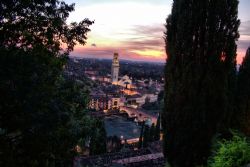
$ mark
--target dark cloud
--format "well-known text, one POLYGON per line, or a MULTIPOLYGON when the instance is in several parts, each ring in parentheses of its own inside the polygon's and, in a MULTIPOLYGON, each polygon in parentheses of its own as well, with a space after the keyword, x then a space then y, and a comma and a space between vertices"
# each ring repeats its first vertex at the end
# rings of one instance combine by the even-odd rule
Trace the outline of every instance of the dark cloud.
POLYGON ((128 43, 127 42, 128 46, 134 47, 133 46, 135 47, 138 46, 140 48, 144 46, 147 47, 152 48, 156 47, 158 48, 160 46, 164 46, 164 39, 162 38, 157 38, 153 39, 143 40, 127 41, 128 43))
POLYGON ((98 46, 94 43, 90 45, 93 47, 97 47, 98 46))
POLYGON ((242 53, 244 53, 250 45, 250 20, 247 21, 243 22, 242 22, 239 28, 240 36, 241 34, 239 41, 237 43, 238 47, 238 51, 242 53))
POLYGON ((144 50, 151 49, 160 50, 164 49, 164 41, 163 37, 164 31, 164 26, 159 24, 160 25, 150 26, 146 26, 138 25, 134 26, 131 30, 131 35, 136 37, 129 38, 121 42, 123 42, 125 44, 122 46, 130 50, 144 50))
POLYGON ((160 25, 149 26, 145 26, 139 25, 133 27, 135 28, 131 29, 136 33, 134 34, 144 35, 148 36, 159 35, 163 36, 165 29, 164 25, 162 25, 158 24, 160 25))
POLYGON ((240 35, 249 35, 250 37, 250 19, 249 21, 243 22, 241 24, 239 28, 240 35))
POLYGON ((77 55, 79 55, 84 57, 88 56, 87 57, 91 56, 92 57, 98 58, 99 56, 99 58, 103 57, 107 58, 111 58, 114 52, 116 51, 115 48, 111 47, 99 47, 93 48, 94 47, 90 48, 86 48, 82 49, 83 48, 77 48, 74 50, 74 54, 77 55))

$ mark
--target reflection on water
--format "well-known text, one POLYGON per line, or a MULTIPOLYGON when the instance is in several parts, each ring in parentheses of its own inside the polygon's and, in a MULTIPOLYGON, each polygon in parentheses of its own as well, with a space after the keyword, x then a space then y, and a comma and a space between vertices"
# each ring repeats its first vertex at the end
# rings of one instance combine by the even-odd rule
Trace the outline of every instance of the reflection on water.
POLYGON ((132 139, 137 138, 140 136, 141 126, 140 126, 136 123, 132 121, 126 120, 128 119, 120 116, 116 116, 114 115, 105 118, 105 127, 108 136, 113 136, 115 135, 119 137, 123 136, 124 139, 132 139))

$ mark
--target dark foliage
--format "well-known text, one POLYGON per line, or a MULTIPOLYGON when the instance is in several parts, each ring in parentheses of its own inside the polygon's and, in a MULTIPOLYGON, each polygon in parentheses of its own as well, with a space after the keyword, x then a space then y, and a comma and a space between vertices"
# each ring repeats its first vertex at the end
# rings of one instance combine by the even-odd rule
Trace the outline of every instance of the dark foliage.
POLYGON ((108 152, 118 152, 120 151, 122 147, 122 143, 120 142, 122 142, 120 138, 116 136, 111 136, 107 138, 107 146, 108 144, 107 148, 109 149, 108 152))
POLYGON ((149 131, 149 142, 153 142, 154 141, 155 133, 155 124, 152 124, 149 131))
POLYGON ((208 162, 208 167, 239 167, 248 166, 246 165, 250 163, 250 141, 243 135, 239 134, 235 132, 232 132, 232 137, 226 140, 227 139, 217 139, 214 144, 213 147, 213 152, 212 156, 209 157, 208 162))
POLYGON ((239 111, 237 115, 239 117, 238 122, 240 125, 240 130, 246 134, 248 136, 250 136, 250 85, 250 47, 249 47, 246 53, 246 55, 239 70, 238 77, 238 95, 239 111))
POLYGON ((74 5, 68 5, 62 1, 52 0, 10 0, 8 1, 0 1, 0 95, 0 158, 0 166, 53 166, 53 164, 63 164, 57 162, 70 162, 75 153, 73 150, 79 139, 87 137, 88 123, 86 119, 84 110, 88 100, 85 85, 66 80, 62 76, 62 71, 67 59, 67 53, 73 50, 74 45, 78 42, 84 45, 86 38, 86 34, 89 30, 88 28, 93 22, 86 19, 78 24, 73 22, 71 25, 66 25, 66 19, 70 12, 74 10, 74 5), (62 51, 61 44, 67 44, 66 50, 62 51))
POLYGON ((143 122, 142 125, 139 139, 138 148, 142 148, 143 146, 143 136, 144 132, 145 122, 143 122))
POLYGON ((41 44, 51 51, 58 52, 61 48, 61 41, 67 45, 66 52, 72 51, 76 43, 85 44, 85 40, 87 39, 86 34, 90 29, 88 28, 93 22, 86 19, 78 23, 74 22, 69 25, 66 24, 66 20, 68 17, 70 12, 74 11, 74 4, 69 5, 62 1, 56 0, 10 0, 6 1, 0 1, 0 45, 5 47, 16 46, 19 48, 28 49, 34 46, 34 45, 41 44))
POLYGON ((0 126, 2 133, 0 134, 1 152, 1 162, 3 166, 34 166, 41 164, 45 165, 49 159, 69 159, 74 155, 72 150, 80 137, 81 139, 86 123, 81 119, 85 116, 83 111, 86 106, 87 96, 87 92, 83 90, 84 86, 68 81, 61 77, 62 59, 57 58, 48 50, 40 47, 36 47, 29 51, 24 51, 20 49, 0 49, 1 56, 0 57, 1 68, 0 73, 1 78, 0 85, 1 98, 0 113, 0 126))
POLYGON ((148 144, 150 141, 150 127, 147 125, 144 126, 143 139, 143 146, 144 148, 148 146, 148 144))
POLYGON ((165 70, 165 108, 162 116, 164 132, 164 142, 165 154, 171 166, 178 167, 191 167, 204 164, 209 156, 212 137, 218 132, 222 132, 230 126, 232 115, 234 110, 233 95, 235 92, 235 76, 236 71, 235 67, 236 61, 236 48, 235 40, 239 38, 238 28, 240 23, 237 16, 238 12, 238 0, 214 0, 210 1, 190 0, 174 0, 173 4, 172 13, 166 20, 166 44, 167 62, 165 70))
POLYGON ((148 110, 159 110, 160 109, 160 105, 158 101, 154 102, 152 102, 146 101, 147 99, 145 101, 145 102, 142 106, 143 109, 148 110))
POLYGON ((160 113, 157 119, 156 127, 155 128, 155 132, 154 139, 155 141, 159 141, 160 140, 161 126, 161 113, 160 113))
POLYGON ((104 122, 101 120, 97 119, 93 125, 94 125, 92 130, 93 130, 90 141, 90 155, 97 155, 102 154, 107 152, 106 145, 106 140, 107 142, 106 135, 106 131, 104 126, 104 122))

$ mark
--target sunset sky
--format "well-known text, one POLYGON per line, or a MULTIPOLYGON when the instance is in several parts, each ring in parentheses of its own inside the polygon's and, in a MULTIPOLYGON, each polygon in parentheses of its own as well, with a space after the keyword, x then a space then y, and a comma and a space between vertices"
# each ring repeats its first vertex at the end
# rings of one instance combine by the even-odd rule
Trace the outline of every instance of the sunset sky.
MULTIPOLYGON (((78 45, 71 54, 71 56, 100 58, 112 58, 114 52, 118 52, 121 58, 124 59, 142 61, 147 61, 164 62, 166 58, 164 47, 163 33, 165 30, 164 26, 166 17, 170 14, 172 5, 172 0, 66 0, 67 3, 75 3, 75 11, 71 13, 68 21, 69 23, 74 21, 78 22, 86 18, 88 18, 96 22, 90 27, 91 31, 88 35, 87 45, 83 46, 78 45)), ((250 16, 249 12, 250 6, 250 0, 240 0, 239 9, 239 17, 241 21, 240 32, 241 36, 238 45, 238 55, 237 60, 239 64, 241 62, 247 48, 250 44, 250 16)))

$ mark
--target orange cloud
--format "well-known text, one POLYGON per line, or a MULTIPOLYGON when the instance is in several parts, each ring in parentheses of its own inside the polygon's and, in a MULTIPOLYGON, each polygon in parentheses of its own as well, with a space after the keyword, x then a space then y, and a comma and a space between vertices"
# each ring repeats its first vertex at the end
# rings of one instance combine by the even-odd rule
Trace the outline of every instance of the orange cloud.
POLYGON ((133 50, 129 52, 135 53, 139 55, 144 56, 155 58, 159 58, 163 57, 163 52, 158 50, 151 50, 148 49, 144 50, 133 50))

